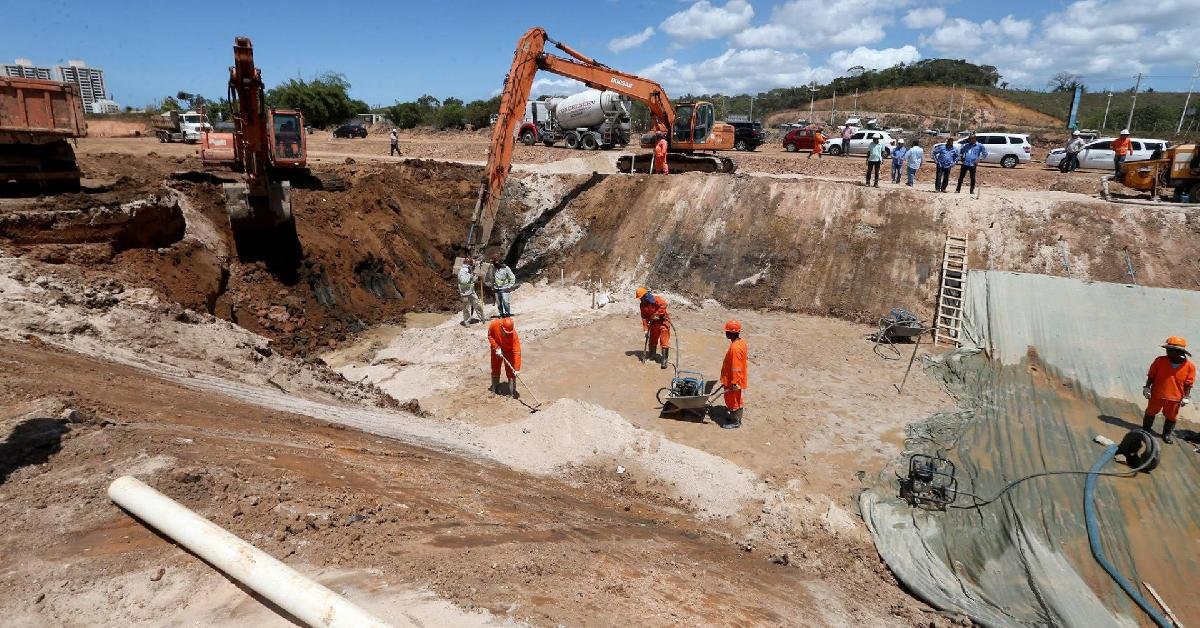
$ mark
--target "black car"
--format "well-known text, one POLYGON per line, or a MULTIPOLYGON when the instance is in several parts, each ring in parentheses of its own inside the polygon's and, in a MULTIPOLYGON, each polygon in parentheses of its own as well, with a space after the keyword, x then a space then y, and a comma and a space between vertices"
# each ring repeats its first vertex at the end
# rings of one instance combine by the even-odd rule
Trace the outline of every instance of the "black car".
POLYGON ((747 151, 753 151, 765 141, 765 136, 760 122, 754 122, 732 121, 727 123, 734 127, 735 133, 734 138, 735 142, 734 147, 736 150, 747 151))
POLYGON ((359 124, 353 123, 347 123, 336 128, 333 132, 333 137, 338 138, 363 138, 367 137, 367 131, 365 127, 359 124))

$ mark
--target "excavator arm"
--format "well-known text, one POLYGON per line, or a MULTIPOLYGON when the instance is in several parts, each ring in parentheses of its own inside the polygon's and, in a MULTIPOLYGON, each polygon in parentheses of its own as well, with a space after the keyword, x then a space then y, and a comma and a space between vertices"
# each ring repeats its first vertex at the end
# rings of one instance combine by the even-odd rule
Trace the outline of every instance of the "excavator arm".
MULTIPOLYGON (((518 42, 511 69, 506 77, 497 119, 491 137, 486 177, 481 186, 467 243, 469 247, 485 245, 489 240, 499 205, 501 191, 510 171, 514 146, 513 133, 523 118, 536 72, 542 70, 577 80, 594 89, 612 91, 643 103, 649 108, 653 124, 653 133, 666 135, 670 143, 679 145, 685 150, 699 149, 690 142, 677 142, 672 133, 676 119, 676 113, 667 94, 661 85, 651 80, 611 68, 549 37, 544 29, 536 27, 526 32, 518 42), (545 49, 548 42, 569 58, 548 54, 545 49)), ((732 128, 714 135, 720 142, 701 148, 718 150, 732 148, 732 128)))

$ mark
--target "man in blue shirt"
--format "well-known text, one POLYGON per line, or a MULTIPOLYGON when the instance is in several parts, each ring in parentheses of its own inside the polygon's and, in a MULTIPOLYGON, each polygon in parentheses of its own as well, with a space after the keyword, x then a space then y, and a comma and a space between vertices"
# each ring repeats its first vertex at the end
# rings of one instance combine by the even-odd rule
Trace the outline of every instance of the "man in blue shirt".
POLYGON ((936 144, 933 151, 933 155, 937 168, 935 176, 935 191, 945 193, 948 186, 951 171, 958 158, 958 153, 953 144, 953 139, 949 139, 944 143, 936 144))
POLYGON ((906 185, 910 187, 914 186, 916 174, 923 162, 924 156, 924 151, 920 144, 919 140, 915 140, 913 145, 906 153, 907 177, 907 181, 906 185))
POLYGON ((876 135, 869 146, 867 157, 866 186, 872 185, 872 172, 874 176, 874 187, 878 187, 879 174, 883 158, 883 146, 876 135))
POLYGON ((897 139, 895 143, 895 147, 892 152, 892 165, 891 174, 893 183, 900 183, 901 177, 902 167, 904 163, 904 158, 907 151, 904 139, 897 139))
POLYGON ((971 133, 959 150, 961 162, 956 192, 961 192, 964 177, 969 171, 970 175, 970 193, 974 194, 976 183, 976 168, 979 161, 987 157, 988 153, 985 147, 978 142, 975 134, 971 133))

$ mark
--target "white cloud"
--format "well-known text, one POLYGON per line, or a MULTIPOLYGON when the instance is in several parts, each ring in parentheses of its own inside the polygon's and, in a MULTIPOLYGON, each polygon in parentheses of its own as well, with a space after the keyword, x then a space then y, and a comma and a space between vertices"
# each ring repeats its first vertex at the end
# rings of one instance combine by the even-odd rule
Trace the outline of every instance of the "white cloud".
POLYGON ((834 76, 826 69, 811 67, 806 54, 769 49, 731 49, 718 56, 693 63, 681 63, 674 59, 666 59, 639 71, 638 74, 659 81, 670 95, 716 93, 731 94, 760 91, 777 87, 802 85, 813 80, 825 82, 834 76))
POLYGON ((655 31, 654 27, 647 27, 643 31, 629 35, 615 38, 610 41, 608 45, 609 50, 614 53, 619 53, 640 47, 654 35, 655 31))
POLYGON ((979 24, 963 18, 953 18, 946 21, 929 35, 920 37, 921 45, 931 47, 943 53, 953 55, 960 55, 966 52, 972 52, 985 44, 982 38, 983 30, 979 24))
POLYGON ((754 16, 754 8, 744 0, 730 0, 722 7, 715 6, 707 0, 700 0, 685 10, 671 15, 660 24, 660 30, 680 42, 684 43, 724 37, 742 30, 747 27, 754 16))
POLYGON ((897 48, 872 49, 860 46, 851 51, 842 50, 832 53, 829 57, 827 67, 832 71, 839 74, 852 67, 860 66, 868 70, 874 70, 891 67, 901 63, 909 64, 921 59, 920 53, 912 44, 897 48))
POLYGON ((892 22, 899 3, 886 0, 843 0, 832 2, 825 0, 791 0, 773 8, 769 23, 743 30, 732 37, 734 45, 746 47, 794 48, 821 49, 858 46, 878 42, 886 36, 885 27, 892 22))
POLYGON ((946 20, 946 13, 941 7, 923 7, 910 10, 904 16, 902 20, 905 26, 914 29, 923 29, 935 27, 940 25, 946 20))
POLYGON ((542 95, 569 95, 585 90, 586 86, 582 83, 573 79, 551 75, 544 74, 535 79, 531 86, 530 97, 535 98, 542 95))
POLYGON ((1021 20, 1015 19, 1011 14, 1002 18, 998 23, 990 20, 984 22, 981 27, 985 34, 994 36, 1011 38, 1019 40, 1027 39, 1033 27, 1032 21, 1026 20, 1021 20))

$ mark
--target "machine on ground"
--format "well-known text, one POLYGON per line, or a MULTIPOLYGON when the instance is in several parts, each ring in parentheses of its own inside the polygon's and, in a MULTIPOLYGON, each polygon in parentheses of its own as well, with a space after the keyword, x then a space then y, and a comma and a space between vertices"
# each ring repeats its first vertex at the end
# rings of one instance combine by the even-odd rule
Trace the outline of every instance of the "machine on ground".
MULTIPOLYGON (((717 121, 713 103, 701 101, 673 105, 662 86, 648 79, 611 68, 549 37, 544 29, 536 27, 526 32, 519 41, 503 88, 497 121, 493 128, 485 179, 480 190, 467 243, 469 247, 485 246, 490 237, 504 184, 509 174, 514 146, 514 132, 522 120, 536 72, 542 70, 578 80, 593 89, 615 92, 647 105, 651 119, 651 132, 642 136, 640 143, 643 148, 653 148, 660 137, 668 141, 668 167, 672 173, 693 171, 730 173, 735 169, 732 160, 703 152, 732 150, 734 146, 734 130, 730 125, 717 121), (544 50, 548 41, 571 58, 549 54, 544 50)), ((617 166, 621 171, 650 170, 650 155, 619 157, 617 166)))
POLYGON ((630 120, 629 99, 614 92, 591 89, 565 98, 554 98, 527 101, 525 116, 516 134, 523 144, 530 145, 540 142, 548 147, 562 140, 568 148, 585 150, 608 149, 627 146, 630 135, 630 120))
POLYGON ((204 114, 193 111, 182 112, 172 111, 160 115, 153 125, 156 137, 163 143, 196 143, 200 141, 202 133, 213 129, 204 114))
POLYGON ((307 166, 306 136, 302 111, 288 109, 272 109, 267 107, 261 71, 254 64, 252 43, 248 37, 236 37, 234 43, 234 65, 230 67, 228 93, 234 125, 233 133, 203 133, 201 157, 206 169, 227 168, 238 174, 237 178, 223 183, 227 211, 240 256, 254 258, 274 254, 273 247, 298 247, 291 207, 291 188, 338 190, 345 189, 345 183, 335 176, 313 173, 307 166))
POLYGON ((78 87, 70 84, 44 80, 19 78, 0 78, 0 190, 39 193, 49 191, 78 191, 81 175, 70 140, 86 136, 87 128, 78 87))
POLYGON ((1171 192, 1173 202, 1181 202, 1200 203, 1200 144, 1181 144, 1158 152, 1152 159, 1125 163, 1121 167, 1120 183, 1136 190, 1150 192, 1151 200, 1157 200, 1160 194, 1171 192))

